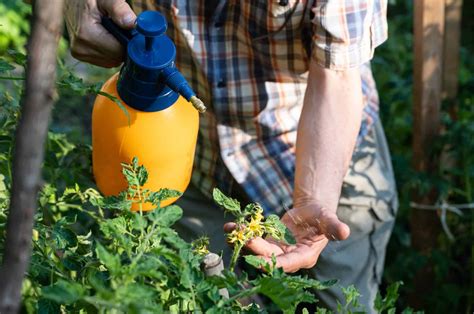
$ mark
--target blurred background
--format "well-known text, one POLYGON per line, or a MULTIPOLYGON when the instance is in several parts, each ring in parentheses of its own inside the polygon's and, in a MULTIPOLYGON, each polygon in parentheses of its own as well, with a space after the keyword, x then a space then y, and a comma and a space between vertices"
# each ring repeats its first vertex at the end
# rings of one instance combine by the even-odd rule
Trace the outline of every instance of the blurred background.
MULTIPOLYGON (((472 313, 474 300, 474 218, 472 209, 461 209, 462 215, 447 211, 443 228, 442 224, 443 214, 439 209, 430 213, 434 216, 428 227, 424 225, 425 220, 417 221, 417 211, 424 211, 410 204, 414 197, 413 192, 436 195, 431 198, 434 203, 444 201, 453 204, 469 204, 474 202, 474 61, 472 57, 474 50, 474 1, 464 1, 462 9, 458 11, 462 16, 460 27, 460 49, 449 52, 459 63, 459 70, 450 75, 457 79, 458 86, 452 94, 444 97, 441 105, 440 126, 441 132, 432 140, 429 148, 424 150, 427 157, 432 156, 438 161, 427 172, 413 167, 413 143, 414 129, 413 106, 414 66, 414 43, 422 38, 413 39, 414 9, 412 0, 390 0, 389 5, 389 40, 376 50, 372 65, 381 100, 381 116, 390 146, 400 197, 400 208, 394 232, 389 245, 384 278, 383 288, 393 282, 403 281, 398 302, 399 309, 409 305, 421 307, 428 313, 472 313), (429 229, 429 244, 421 249, 414 240, 416 233, 425 228, 429 229), (445 230, 446 225, 452 237, 445 230)), ((88 146, 91 141, 90 132, 92 103, 95 97, 83 86, 98 86, 118 69, 103 69, 73 60, 68 51, 67 32, 60 41, 59 71, 58 76, 62 82, 58 89, 59 97, 55 107, 50 129, 56 133, 65 133, 73 142, 88 146)), ((3 0, 0 4, 0 57, 8 60, 22 57, 14 51, 24 52, 29 30, 30 7, 19 0, 3 0)), ((22 80, 12 77, 3 78, 0 64, 0 93, 7 99, 19 98, 17 86, 22 84, 22 80)), ((8 110, 3 110, 0 103, 0 115, 8 114, 8 110)), ((21 75, 23 69, 19 68, 12 73, 21 75)))

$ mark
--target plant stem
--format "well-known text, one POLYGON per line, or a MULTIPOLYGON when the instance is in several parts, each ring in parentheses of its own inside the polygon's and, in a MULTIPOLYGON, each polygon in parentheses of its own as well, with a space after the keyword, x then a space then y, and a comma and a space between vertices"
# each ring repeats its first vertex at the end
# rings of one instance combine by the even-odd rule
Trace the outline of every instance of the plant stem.
POLYGON ((224 306, 233 302, 241 298, 249 296, 254 294, 258 292, 259 291, 259 287, 258 286, 254 286, 254 287, 242 291, 230 298, 223 303, 224 306))
POLYGON ((0 80, 5 80, 20 81, 20 80, 23 81, 27 79, 24 77, 8 77, 0 76, 0 80))
POLYGON ((230 270, 233 271, 234 271, 235 266, 241 250, 243 247, 243 243, 240 243, 234 247, 234 249, 231 260, 230 265, 230 270))
MULTIPOLYGON (((143 243, 144 243, 145 246, 149 241, 152 235, 155 233, 157 224, 155 221, 153 223, 150 231, 146 236, 143 243)), ((145 249, 142 249, 135 257, 130 264, 131 268, 133 268, 139 260, 140 260, 144 253, 145 249)), ((139 246, 141 246, 140 243, 139 246)))

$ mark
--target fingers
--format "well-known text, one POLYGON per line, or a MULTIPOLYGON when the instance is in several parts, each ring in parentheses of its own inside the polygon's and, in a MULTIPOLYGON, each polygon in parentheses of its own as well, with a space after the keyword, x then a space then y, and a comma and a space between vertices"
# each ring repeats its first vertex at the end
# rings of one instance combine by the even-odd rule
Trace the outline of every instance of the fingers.
POLYGON ((124 49, 116 39, 100 26, 92 27, 83 30, 71 43, 71 55, 77 59, 96 65, 106 67, 114 67, 120 65, 124 57, 124 49))
POLYGON ((224 231, 225 233, 229 233, 233 231, 237 226, 237 224, 233 222, 229 222, 224 224, 224 231))
POLYGON ((339 220, 335 212, 333 212, 324 208, 295 208, 290 210, 283 216, 282 220, 296 236, 301 235, 305 237, 312 234, 315 236, 323 234, 330 240, 344 240, 348 238, 350 234, 350 228, 344 223, 339 220))
POLYGON ((336 213, 331 215, 321 217, 321 224, 323 232, 328 238, 330 240, 344 240, 348 238, 350 234, 350 228, 346 224, 342 222, 337 218, 336 213))
MULTIPOLYGON (((304 245, 297 246, 295 249, 283 254, 276 256, 276 267, 281 267, 285 272, 289 273, 293 273, 298 271, 301 269, 308 269, 314 267, 322 251, 328 243, 328 239, 322 236, 319 241, 312 243, 310 246, 304 245)), ((261 256, 261 258, 265 259, 268 263, 272 264, 271 257, 265 256, 261 256)))
MULTIPOLYGON (((257 255, 261 255, 271 257, 274 253, 274 255, 278 255, 282 254, 287 250, 287 246, 281 243, 278 243, 271 240, 266 240, 260 237, 258 237, 248 241, 245 245, 244 248, 248 250, 253 254, 257 255)), ((236 227, 237 229, 237 224, 233 223, 234 222, 229 222, 224 225, 224 232, 228 233, 232 232, 236 227)))
POLYGON ((246 243, 245 247, 246 249, 251 251, 254 255, 260 255, 268 257, 270 257, 273 255, 277 256, 282 254, 285 252, 284 247, 279 245, 275 243, 270 242, 260 237, 251 240, 246 243))
POLYGON ((133 28, 136 19, 136 15, 128 4, 123 0, 98 0, 97 4, 99 9, 104 14, 108 16, 120 27, 125 29, 129 29, 133 28))
POLYGON ((128 29, 133 27, 135 22, 136 16, 128 4, 123 0, 92 0, 78 1, 68 0, 66 2, 65 15, 66 25, 70 36, 72 56, 79 60, 105 67, 114 67, 120 65, 124 58, 124 49, 111 33, 109 33, 101 24, 101 18, 104 14, 110 16, 120 27, 128 29))

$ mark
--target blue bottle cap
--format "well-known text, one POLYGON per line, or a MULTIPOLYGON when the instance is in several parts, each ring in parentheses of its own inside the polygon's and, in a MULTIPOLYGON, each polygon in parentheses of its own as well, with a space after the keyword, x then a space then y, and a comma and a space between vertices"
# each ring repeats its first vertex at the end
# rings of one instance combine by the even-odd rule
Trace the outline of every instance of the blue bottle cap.
POLYGON ((173 104, 181 94, 188 100, 195 94, 185 80, 175 67, 174 62, 176 54, 176 49, 174 44, 170 38, 165 34, 167 27, 167 23, 163 15, 156 11, 145 11, 137 17, 136 30, 131 37, 127 45, 127 57, 125 63, 120 72, 117 89, 120 96, 126 104, 138 110, 145 111, 157 111, 165 109, 173 104), (172 79, 168 79, 171 74, 175 74, 172 79))

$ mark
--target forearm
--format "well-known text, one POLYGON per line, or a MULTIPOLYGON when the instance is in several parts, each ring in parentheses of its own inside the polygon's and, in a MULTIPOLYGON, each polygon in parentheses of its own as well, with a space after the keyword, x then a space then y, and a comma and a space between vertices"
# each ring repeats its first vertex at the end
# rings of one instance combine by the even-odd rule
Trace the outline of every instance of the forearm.
POLYGON ((322 68, 315 64, 311 64, 308 80, 308 85, 305 96, 303 108, 298 128, 296 148, 296 164, 294 202, 295 207, 314 204, 336 211, 342 184, 350 162, 360 125, 363 106, 363 99, 359 69, 351 69, 343 71, 335 71, 322 68))

